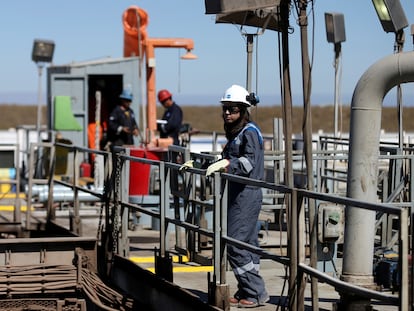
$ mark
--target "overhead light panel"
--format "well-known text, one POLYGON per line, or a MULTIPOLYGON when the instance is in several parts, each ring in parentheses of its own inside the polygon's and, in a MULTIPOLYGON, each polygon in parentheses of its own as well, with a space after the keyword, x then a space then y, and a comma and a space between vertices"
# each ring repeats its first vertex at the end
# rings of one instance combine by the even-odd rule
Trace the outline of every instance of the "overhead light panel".
POLYGON ((403 9, 399 0, 372 0, 379 19, 383 28, 385 32, 392 32, 396 33, 409 25, 403 9))
POLYGON ((345 41, 346 39, 345 33, 344 16, 342 13, 325 13, 325 19, 326 29, 327 41, 330 43, 340 43, 345 41))
POLYGON ((40 62, 50 63, 52 61, 53 57, 54 50, 55 44, 52 40, 47 40, 35 39, 34 41, 32 53, 32 60, 37 63, 40 62))

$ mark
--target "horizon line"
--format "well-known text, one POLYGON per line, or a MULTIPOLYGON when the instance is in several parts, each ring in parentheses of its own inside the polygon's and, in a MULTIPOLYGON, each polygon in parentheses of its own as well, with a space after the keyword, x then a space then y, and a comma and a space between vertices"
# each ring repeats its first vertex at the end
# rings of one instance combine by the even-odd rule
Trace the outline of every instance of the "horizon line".
MULTIPOLYGON (((173 94, 173 99, 179 106, 213 106, 219 104, 220 96, 208 94, 185 94, 179 93, 174 95, 173 94)), ((29 91, 27 92, 0 92, 0 105, 30 105, 38 105, 38 93, 29 91)), ((329 94, 320 94, 314 93, 311 97, 311 105, 322 106, 333 106, 335 105, 333 96, 329 94)), ((259 96, 260 100, 258 107, 280 106, 281 104, 280 96, 276 94, 264 94, 259 96)), ((403 105, 408 106, 414 106, 414 94, 405 94, 403 101, 403 105)), ((384 99, 383 106, 391 106, 396 105, 396 97, 387 95, 384 99)), ((302 95, 292 95, 292 106, 299 106, 303 105, 302 95)), ((350 105, 352 101, 352 96, 348 95, 347 96, 343 96, 338 105, 350 105)), ((42 105, 46 105, 45 96, 44 94, 42 105)))

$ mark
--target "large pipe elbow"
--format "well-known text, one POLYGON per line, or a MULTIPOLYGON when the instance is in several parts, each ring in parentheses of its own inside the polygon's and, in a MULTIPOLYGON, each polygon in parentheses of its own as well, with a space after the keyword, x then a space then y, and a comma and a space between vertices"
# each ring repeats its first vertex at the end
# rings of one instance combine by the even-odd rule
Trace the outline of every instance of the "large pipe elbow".
POLYGON ((355 88, 352 100, 352 109, 370 109, 381 110, 383 99, 390 89, 400 84, 414 81, 414 52, 407 52, 390 55, 376 62, 362 75, 355 88))
MULTIPOLYGON (((347 197, 367 202, 377 202, 379 142, 380 138, 382 105, 385 95, 394 87, 400 84, 414 81, 414 52, 406 52, 391 55, 384 58, 375 63, 363 74, 358 82, 353 95, 351 107, 350 140, 347 185, 347 197)), ((368 283, 372 280, 372 273, 373 267, 372 263, 374 244, 375 222, 375 212, 365 210, 348 206, 346 210, 346 217, 344 242, 343 279, 355 283, 365 279, 368 283)))
POLYGON ((414 52, 407 52, 405 53, 400 53, 385 57, 374 64, 363 74, 358 82, 353 95, 351 107, 350 144, 348 182, 348 196, 354 198, 368 200, 374 202, 376 201, 377 171, 378 153, 380 133, 382 105, 385 95, 394 87, 400 84, 414 81, 414 52), (369 176, 369 180, 365 177, 369 176))

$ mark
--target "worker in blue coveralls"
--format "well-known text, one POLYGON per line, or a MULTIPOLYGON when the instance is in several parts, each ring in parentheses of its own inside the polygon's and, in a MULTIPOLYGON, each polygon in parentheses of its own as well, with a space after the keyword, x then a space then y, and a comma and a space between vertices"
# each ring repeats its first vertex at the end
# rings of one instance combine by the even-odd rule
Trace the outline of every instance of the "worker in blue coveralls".
MULTIPOLYGON (((108 127, 108 139, 110 143, 110 149, 114 150, 114 146, 134 145, 134 140, 133 136, 138 136, 139 132, 138 127, 133 110, 130 107, 131 103, 133 99, 133 94, 128 90, 124 90, 119 96, 120 103, 113 110, 110 114, 109 118, 108 127)), ((134 230, 137 228, 138 222, 137 216, 135 212, 131 210, 131 222, 128 227, 132 230, 134 230)), ((113 156, 113 161, 117 160, 113 156)))
POLYGON ((108 138, 112 145, 112 146, 133 145, 134 143, 133 136, 138 136, 139 132, 137 124, 133 110, 130 107, 133 97, 132 93, 128 90, 124 90, 119 97, 120 102, 111 113, 109 117, 108 128, 108 138))
MULTIPOLYGON (((256 105, 258 101, 257 97, 250 93, 244 88, 238 85, 233 85, 225 91, 221 100, 225 134, 227 139, 227 143, 222 152, 222 159, 210 165, 207 169, 206 176, 210 175, 215 171, 221 170, 233 174, 254 179, 262 180, 264 176, 264 146, 262 134, 257 125, 251 121, 249 111, 252 105, 256 105)), ((242 184, 235 182, 229 182, 227 232, 230 237, 259 247, 257 223, 262 204, 262 188, 242 184)), ((237 306, 241 308, 251 308, 261 306, 270 299, 265 287, 264 280, 259 274, 260 256, 247 250, 236 247, 232 245, 227 245, 228 259, 238 283, 238 289, 229 302, 231 306, 237 306)))
POLYGON ((182 125, 183 117, 183 113, 181 108, 172 100, 172 95, 167 89, 163 89, 158 92, 158 99, 161 104, 165 109, 164 113, 161 120, 158 121, 161 122, 157 124, 157 129, 160 133, 160 138, 167 138, 169 137, 173 139, 173 145, 179 145, 179 138, 180 130, 182 125))

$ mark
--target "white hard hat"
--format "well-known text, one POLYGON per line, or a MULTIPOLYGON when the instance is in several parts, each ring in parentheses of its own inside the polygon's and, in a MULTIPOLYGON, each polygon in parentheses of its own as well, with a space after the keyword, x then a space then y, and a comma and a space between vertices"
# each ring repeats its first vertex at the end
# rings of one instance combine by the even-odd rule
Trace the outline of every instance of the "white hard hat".
POLYGON ((222 103, 229 102, 239 103, 243 104, 248 107, 251 107, 251 103, 248 100, 249 94, 247 90, 243 87, 238 85, 232 85, 231 87, 226 90, 220 102, 222 103))

